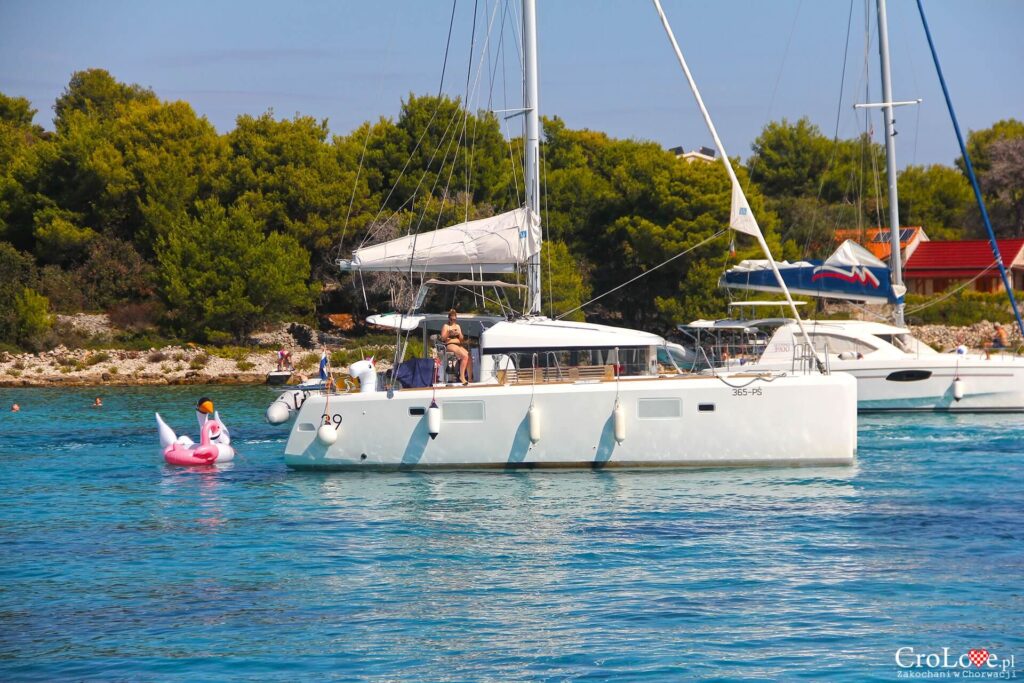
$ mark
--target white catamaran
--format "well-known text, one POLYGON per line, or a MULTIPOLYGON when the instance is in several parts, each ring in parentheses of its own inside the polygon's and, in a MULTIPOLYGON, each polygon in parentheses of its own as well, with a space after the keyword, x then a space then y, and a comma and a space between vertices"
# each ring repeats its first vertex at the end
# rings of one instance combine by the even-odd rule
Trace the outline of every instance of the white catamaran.
MULTIPOLYGON (((917 104, 919 101, 893 102, 888 53, 888 36, 885 0, 876 0, 884 103, 857 106, 884 110, 889 198, 891 257, 889 268, 866 249, 848 240, 822 263, 798 262, 781 266, 791 291, 812 296, 893 304, 894 323, 884 323, 853 320, 827 320, 798 325, 794 319, 757 317, 694 322, 678 327, 713 365, 721 367, 741 367, 752 372, 793 370, 793 349, 809 334, 817 353, 824 355, 832 371, 848 372, 857 378, 860 412, 944 412, 973 413, 1024 412, 1024 359, 1005 350, 981 353, 959 348, 951 353, 939 353, 915 337, 903 323, 903 294, 897 184, 893 106, 917 104)), ((773 275, 777 264, 762 260, 747 260, 725 273, 719 283, 727 287, 764 291, 780 291, 773 275)), ((759 302, 778 307, 781 302, 759 302)))
MULTIPOLYGON (((476 380, 467 386, 449 385, 433 374, 433 360, 417 359, 419 369, 427 362, 429 380, 380 390, 372 366, 364 361, 352 365, 350 373, 360 378, 359 392, 286 392, 266 410, 270 423, 293 421, 284 456, 289 467, 342 470, 573 467, 653 467, 762 465, 850 465, 856 454, 856 382, 847 375, 736 372, 712 377, 683 373, 671 362, 676 350, 659 336, 641 331, 541 317, 538 77, 535 0, 523 0, 526 206, 514 211, 357 250, 341 267, 353 272, 464 273, 474 276, 526 271, 528 312, 517 318, 476 318, 480 330, 476 380)), ((733 227, 757 238, 763 246, 763 237, 715 134, 733 183, 733 227)), ((437 323, 427 316, 398 316, 392 325, 405 330, 437 323)), ((707 114, 679 54, 703 113, 707 114)))

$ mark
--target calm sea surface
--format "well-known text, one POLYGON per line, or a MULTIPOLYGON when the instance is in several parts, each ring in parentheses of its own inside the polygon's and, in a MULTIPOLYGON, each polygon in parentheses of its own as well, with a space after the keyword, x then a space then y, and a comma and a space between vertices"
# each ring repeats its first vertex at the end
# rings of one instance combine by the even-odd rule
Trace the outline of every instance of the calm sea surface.
POLYGON ((288 472, 281 460, 287 430, 266 425, 261 414, 274 395, 264 388, 103 389, 105 408, 89 408, 96 390, 0 390, 0 680, 283 680, 361 679, 423 681, 773 679, 897 680, 896 648, 961 655, 973 647, 1016 659, 1016 673, 1024 679, 1024 416, 862 417, 859 462, 854 468, 711 471, 351 475, 288 472), (194 401, 203 392, 214 399, 240 453, 233 464, 216 472, 179 469, 162 464, 152 412, 158 409, 171 426, 195 437, 194 401), (15 400, 23 412, 6 412, 15 400))

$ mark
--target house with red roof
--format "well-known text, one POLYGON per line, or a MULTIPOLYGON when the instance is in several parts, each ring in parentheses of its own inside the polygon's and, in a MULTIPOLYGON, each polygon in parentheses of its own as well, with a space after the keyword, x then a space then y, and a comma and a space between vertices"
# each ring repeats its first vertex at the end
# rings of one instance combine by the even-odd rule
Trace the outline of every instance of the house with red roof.
MULTIPOLYGON (((904 265, 903 278, 910 293, 930 295, 969 282, 973 283, 968 289, 984 292, 993 292, 1002 290, 1002 281, 988 240, 967 240, 963 241, 924 241, 919 243, 904 265)), ((1009 273, 1014 290, 1024 290, 1024 239, 1006 239, 997 241, 1003 262, 1009 273)))

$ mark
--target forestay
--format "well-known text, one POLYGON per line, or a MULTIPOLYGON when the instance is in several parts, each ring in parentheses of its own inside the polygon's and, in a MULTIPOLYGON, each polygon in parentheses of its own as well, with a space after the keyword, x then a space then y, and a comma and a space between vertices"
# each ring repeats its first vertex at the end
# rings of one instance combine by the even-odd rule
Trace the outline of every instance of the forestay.
POLYGON ((494 216, 462 223, 430 232, 407 236, 356 250, 351 260, 337 262, 342 270, 370 272, 377 271, 391 271, 425 273, 504 273, 520 271, 531 257, 539 253, 542 235, 539 216, 524 207, 494 216))

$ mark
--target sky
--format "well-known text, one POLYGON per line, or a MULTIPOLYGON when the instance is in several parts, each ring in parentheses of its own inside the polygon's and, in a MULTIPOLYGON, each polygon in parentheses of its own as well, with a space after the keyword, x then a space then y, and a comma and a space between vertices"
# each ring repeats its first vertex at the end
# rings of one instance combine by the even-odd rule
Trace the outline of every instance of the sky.
MULTIPOLYGON (((403 97, 438 92, 452 7, 451 0, 334 1, 226 0, 0 0, 0 93, 28 98, 37 110, 36 122, 52 130, 52 106, 76 70, 104 68, 121 81, 150 87, 164 100, 186 100, 222 133, 233 129, 237 115, 272 112, 281 119, 300 114, 328 120, 332 134, 347 134, 364 121, 397 116, 403 97)), ((746 158, 757 135, 769 121, 806 116, 829 136, 853 137, 865 126, 852 103, 881 99, 874 0, 790 0, 662 0, 668 17, 729 154, 746 158)), ((544 116, 560 116, 570 128, 591 128, 616 137, 652 140, 666 147, 696 148, 712 144, 652 5, 645 0, 538 0, 540 104, 544 116)), ((1017 36, 1024 25, 1024 0, 925 0, 928 17, 963 130, 983 129, 1004 118, 1024 119, 1024 42, 1017 36)), ((923 99, 922 105, 897 110, 897 165, 951 163, 960 154, 913 0, 890 0, 888 9, 894 97, 899 100, 923 99)), ((466 97, 467 72, 472 74, 468 100, 476 108, 517 108, 520 71, 512 33, 512 10, 494 0, 457 0, 443 91, 466 97), (476 69, 484 55, 488 69, 476 69), (476 47, 470 71, 470 44, 476 47), (477 32, 471 35, 475 8, 477 32)), ((877 113, 872 128, 876 141, 883 142, 877 113)), ((509 134, 520 134, 518 119, 512 119, 509 134)))

